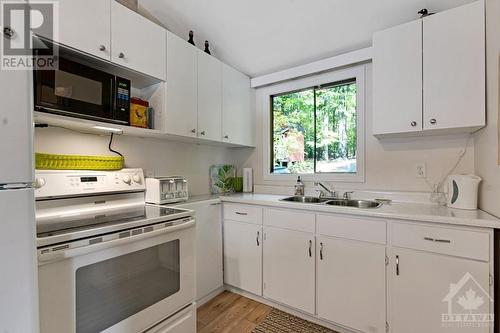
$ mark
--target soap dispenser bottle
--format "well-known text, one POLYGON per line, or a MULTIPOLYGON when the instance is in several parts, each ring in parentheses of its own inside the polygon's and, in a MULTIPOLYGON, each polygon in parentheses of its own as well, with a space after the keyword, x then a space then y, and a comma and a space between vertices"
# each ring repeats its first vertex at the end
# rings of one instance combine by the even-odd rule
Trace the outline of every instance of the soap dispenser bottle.
POLYGON ((297 196, 304 196, 305 185, 304 184, 301 180, 300 176, 298 176, 297 181, 294 187, 295 189, 294 195, 297 196))

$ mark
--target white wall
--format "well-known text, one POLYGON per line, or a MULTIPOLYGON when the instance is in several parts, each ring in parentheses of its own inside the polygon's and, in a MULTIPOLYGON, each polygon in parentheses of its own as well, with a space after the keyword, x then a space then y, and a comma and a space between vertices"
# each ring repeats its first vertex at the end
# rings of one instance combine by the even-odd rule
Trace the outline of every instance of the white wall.
MULTIPOLYGON (((415 177, 415 164, 422 162, 426 163, 428 179, 432 184, 441 180, 448 172, 456 162, 461 150, 469 139, 470 135, 453 135, 429 137, 401 138, 386 139, 382 141, 377 140, 372 134, 372 65, 367 63, 366 78, 366 94, 365 98, 366 126, 366 142, 365 183, 334 183, 335 187, 341 189, 352 189, 398 191, 416 191, 429 192, 431 189, 425 181, 415 177)), ((270 110, 262 110, 262 90, 257 90, 257 137, 258 141, 257 148, 246 162, 244 166, 250 166, 254 168, 255 185, 265 185, 292 186, 292 182, 264 181, 262 161, 263 157, 262 146, 267 143, 262 142, 262 114, 270 110)), ((454 172, 459 173, 474 173, 474 149, 473 140, 471 139, 465 156, 454 172)), ((305 185, 311 187, 311 183, 305 185)))
MULTIPOLYGON (((112 148, 124 154, 126 167, 139 167, 145 169, 145 173, 151 173, 157 176, 180 175, 188 177, 191 195, 209 194, 209 167, 214 164, 231 164, 240 165, 250 150, 245 148, 228 148, 187 143, 171 142, 131 137, 115 136, 112 148)), ((35 152, 86 155, 105 155, 114 156, 114 154, 108 151, 109 136, 101 136, 76 133, 65 129, 48 128, 44 129, 36 129, 35 138, 35 152)))
POLYGON ((479 204, 480 208, 490 213, 500 217, 500 207, 499 203, 500 193, 500 168, 497 163, 498 155, 498 123, 499 101, 499 70, 498 66, 500 51, 500 0, 487 0, 486 4, 487 64, 487 127, 476 133, 475 138, 475 145, 476 155, 475 162, 476 172, 483 180, 480 189, 480 199, 479 204))

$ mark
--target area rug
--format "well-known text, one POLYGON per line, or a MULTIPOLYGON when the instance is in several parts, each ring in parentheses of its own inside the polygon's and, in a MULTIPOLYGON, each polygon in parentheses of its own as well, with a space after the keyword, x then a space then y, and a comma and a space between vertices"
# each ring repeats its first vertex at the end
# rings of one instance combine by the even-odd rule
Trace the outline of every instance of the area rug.
POLYGON ((281 311, 274 308, 266 317, 251 333, 336 333, 336 332, 313 323, 281 311))

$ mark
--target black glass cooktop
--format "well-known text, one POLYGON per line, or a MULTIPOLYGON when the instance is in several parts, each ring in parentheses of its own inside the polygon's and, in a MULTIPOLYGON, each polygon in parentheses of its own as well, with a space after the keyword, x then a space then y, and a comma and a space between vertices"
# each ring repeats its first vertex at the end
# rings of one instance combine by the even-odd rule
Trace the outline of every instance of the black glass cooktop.
POLYGON ((151 219, 155 219, 186 212, 183 210, 166 207, 152 206, 147 205, 104 211, 88 214, 62 214, 56 217, 46 218, 41 218, 37 219, 37 237, 41 238, 71 233, 86 230, 123 224, 125 229, 127 224, 134 222, 151 219))

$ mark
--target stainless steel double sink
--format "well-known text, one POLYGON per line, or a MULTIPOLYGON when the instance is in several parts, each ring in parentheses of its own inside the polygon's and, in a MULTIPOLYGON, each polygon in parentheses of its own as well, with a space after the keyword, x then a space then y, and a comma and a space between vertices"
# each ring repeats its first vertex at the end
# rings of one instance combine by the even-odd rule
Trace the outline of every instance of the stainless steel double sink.
POLYGON ((364 200, 342 199, 322 198, 318 197, 306 196, 292 196, 282 199, 280 201, 303 203, 322 204, 326 205, 337 206, 353 207, 358 208, 378 208, 383 204, 376 201, 364 200))

